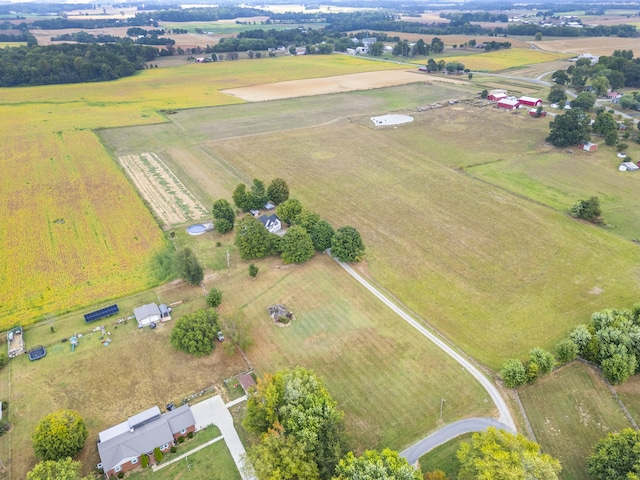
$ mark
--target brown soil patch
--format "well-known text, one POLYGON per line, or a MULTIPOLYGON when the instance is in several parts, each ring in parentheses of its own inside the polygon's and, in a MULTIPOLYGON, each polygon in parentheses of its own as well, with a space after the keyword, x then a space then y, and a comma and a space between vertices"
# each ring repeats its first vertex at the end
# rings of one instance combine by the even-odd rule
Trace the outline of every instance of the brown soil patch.
POLYGON ((170 225, 184 223, 188 221, 198 219, 208 215, 207 209, 202 205, 161 159, 156 153, 143 153, 136 155, 128 155, 119 157, 119 161, 134 183, 142 196, 162 221, 170 225))
POLYGON ((302 80, 287 81, 225 90, 223 92, 252 102, 265 101, 316 95, 346 92, 350 91, 365 90, 415 83, 430 83, 431 80, 446 81, 450 83, 466 83, 462 81, 451 79, 438 79, 411 71, 392 71, 371 72, 302 80))

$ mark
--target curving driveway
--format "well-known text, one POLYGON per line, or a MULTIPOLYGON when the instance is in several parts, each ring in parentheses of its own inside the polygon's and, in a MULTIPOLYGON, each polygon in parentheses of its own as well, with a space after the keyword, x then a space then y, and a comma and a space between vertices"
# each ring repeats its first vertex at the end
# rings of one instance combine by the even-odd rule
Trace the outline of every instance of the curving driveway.
POLYGON ((490 426, 495 426, 515 433, 517 429, 509 408, 496 386, 486 376, 464 357, 450 346, 395 304, 354 270, 350 265, 335 259, 337 263, 370 292, 405 321, 451 357, 470 373, 485 389, 498 409, 499 415, 499 420, 484 418, 468 419, 453 423, 441 429, 410 447, 402 453, 412 464, 421 456, 433 448, 461 434, 476 431, 481 431, 490 426))

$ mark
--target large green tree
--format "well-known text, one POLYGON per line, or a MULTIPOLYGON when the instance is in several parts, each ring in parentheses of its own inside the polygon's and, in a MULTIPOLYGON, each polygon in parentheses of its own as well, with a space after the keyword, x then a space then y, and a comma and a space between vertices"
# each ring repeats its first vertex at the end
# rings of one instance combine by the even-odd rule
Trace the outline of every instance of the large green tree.
POLYGON ((52 460, 42 461, 36 464, 32 470, 27 473, 26 480, 89 480, 92 476, 82 477, 80 472, 82 466, 80 462, 74 461, 71 457, 67 457, 56 461, 52 460))
POLYGON ((640 475, 640 432, 628 428, 616 433, 610 433, 599 441, 594 448, 593 453, 588 459, 588 471, 592 479, 597 480, 606 480, 634 478, 628 475, 631 474, 640 475))
POLYGON ((292 435, 287 435, 280 429, 271 429, 261 437, 261 442, 248 450, 247 454, 254 469, 256 475, 259 480, 320 480, 319 471, 312 452, 305 450, 305 444, 292 435))
POLYGON ((281 242, 281 257, 284 263, 303 263, 309 260, 315 253, 313 242, 311 237, 307 231, 301 226, 294 225, 287 230, 281 242))
POLYGON ((509 388, 515 388, 523 385, 527 383, 527 373, 524 364, 519 359, 510 359, 505 362, 500 372, 500 374, 504 381, 505 385, 509 388))
POLYGON ((565 105, 567 98, 564 87, 560 85, 554 85, 550 90, 547 99, 549 102, 557 104, 563 107, 565 105))
POLYGON ((289 197, 289 188, 285 180, 278 178, 274 178, 267 189, 267 199, 277 205, 278 205, 286 201, 289 197))
POLYGON ((571 208, 569 212, 571 216, 592 222, 596 222, 600 220, 601 210, 598 197, 593 196, 586 200, 577 200, 571 208))
POLYGON ((204 271, 193 251, 189 248, 185 248, 177 253, 176 260, 178 265, 178 269, 182 278, 189 283, 193 285, 199 285, 202 281, 204 277, 204 271))
POLYGON ((546 140, 557 147, 577 146, 581 143, 590 141, 590 118, 578 109, 572 109, 561 115, 558 115, 550 124, 550 133, 546 140))
MULTIPOLYGON (((610 131, 616 132, 618 127, 615 119, 611 113, 605 112, 600 112, 596 117, 592 126, 593 132, 598 134, 605 135, 610 131)), ((616 137, 617 139, 617 132, 616 137)))
POLYGON ((43 462, 38 462, 27 474, 27 480, 88 480, 94 477, 84 477, 79 473, 83 465, 79 462, 75 462, 71 457, 67 457, 60 460, 47 460, 43 462))
POLYGON ((591 92, 581 92, 577 97, 570 102, 571 108, 578 108, 587 111, 591 110, 595 104, 597 98, 595 93, 591 92))
POLYGON ((319 214, 303 208, 301 212, 297 215, 295 219, 294 224, 303 227, 309 234, 317 222, 321 220, 319 214))
POLYGON ((397 480, 422 480, 422 475, 420 471, 409 464, 405 458, 401 457, 398 453, 387 448, 381 452, 373 450, 367 450, 361 456, 356 457, 351 451, 341 460, 336 468, 336 473, 332 480, 373 480, 390 479, 397 480))
POLYGON ((219 199, 214 202, 213 207, 213 216, 215 220, 215 228, 219 233, 223 234, 233 229, 235 221, 235 213, 229 202, 225 199, 219 199))
POLYGON ((32 441, 34 450, 37 457, 42 460, 52 460, 54 461, 75 456, 84 446, 85 441, 88 435, 88 431, 82 418, 77 411, 69 410, 59 410, 44 417, 36 426, 32 434, 32 441))
POLYGON ((294 223, 296 219, 297 215, 301 213, 303 208, 301 203, 298 200, 290 198, 277 206, 276 213, 281 220, 287 224, 290 225, 294 223))
POLYGON ((342 262, 359 262, 364 258, 365 248, 363 241, 358 230, 351 226, 345 226, 338 229, 332 239, 331 246, 331 252, 332 256, 337 258, 342 262))
POLYGON ((327 221, 320 219, 314 226, 311 232, 310 232, 314 247, 315 250, 319 252, 324 251, 331 247, 331 242, 335 233, 333 228, 327 221))
POLYGON ((176 321, 170 335, 170 342, 173 347, 186 353, 198 356, 208 355, 213 351, 215 343, 214 342, 218 329, 218 313, 212 308, 200 310, 190 314, 185 315, 176 321))
POLYGON ((559 461, 547 454, 542 454, 538 444, 519 434, 515 435, 505 431, 490 427, 485 432, 474 433, 470 442, 462 442, 456 455, 461 465, 457 479, 462 480, 494 479, 507 480, 557 480, 562 467, 559 461))
POLYGON ((282 371, 259 379, 256 387, 247 400, 247 409, 243 425, 251 432, 262 434, 272 429, 281 430, 284 434, 294 437, 304 444, 304 449, 312 455, 322 479, 330 479, 336 465, 346 450, 343 420, 343 413, 337 409, 336 403, 331 397, 320 379, 312 372, 298 366, 294 371, 282 371))
POLYGON ((257 210, 264 208, 264 207, 268 200, 267 195, 267 191, 265 185, 263 181, 259 179, 253 179, 249 197, 250 197, 250 207, 257 210))
POLYGON ((272 241, 269 233, 260 221, 249 215, 239 220, 236 226, 235 244, 238 248, 240 254, 243 259, 249 259, 262 258, 271 253, 272 245, 272 241))
POLYGON ((248 211, 252 208, 251 203, 251 197, 250 192, 248 192, 245 184, 241 183, 236 186, 232 195, 232 198, 237 208, 238 208, 244 211, 248 211))

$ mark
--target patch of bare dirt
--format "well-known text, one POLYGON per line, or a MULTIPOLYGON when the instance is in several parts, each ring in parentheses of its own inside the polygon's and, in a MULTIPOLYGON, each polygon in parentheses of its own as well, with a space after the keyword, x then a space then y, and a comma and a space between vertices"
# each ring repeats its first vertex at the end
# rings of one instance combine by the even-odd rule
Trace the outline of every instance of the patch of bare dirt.
POLYGON ((464 81, 449 79, 442 79, 420 74, 414 71, 394 70, 390 71, 371 72, 300 80, 288 81, 224 90, 222 92, 253 102, 291 98, 372 89, 403 85, 413 83, 429 83, 433 80, 454 83, 465 83, 464 81))

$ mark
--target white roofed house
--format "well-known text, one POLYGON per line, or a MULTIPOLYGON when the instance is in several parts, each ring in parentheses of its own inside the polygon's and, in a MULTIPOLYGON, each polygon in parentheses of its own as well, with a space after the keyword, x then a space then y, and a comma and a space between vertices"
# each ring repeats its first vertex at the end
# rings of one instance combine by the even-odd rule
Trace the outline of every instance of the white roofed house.
POLYGON ((275 233, 282 229, 282 222, 276 214, 269 215, 271 216, 263 215, 257 219, 265 226, 265 228, 271 233, 275 233))
POLYGON ((195 419, 189 405, 184 405, 169 412, 162 414, 157 406, 151 408, 133 416, 124 422, 99 433, 99 438, 97 446, 101 462, 99 466, 104 472, 106 478, 111 478, 121 472, 125 472, 137 467, 141 462, 142 455, 148 455, 150 464, 156 463, 152 451, 157 448, 164 452, 168 451, 175 443, 179 437, 195 431, 195 419))

